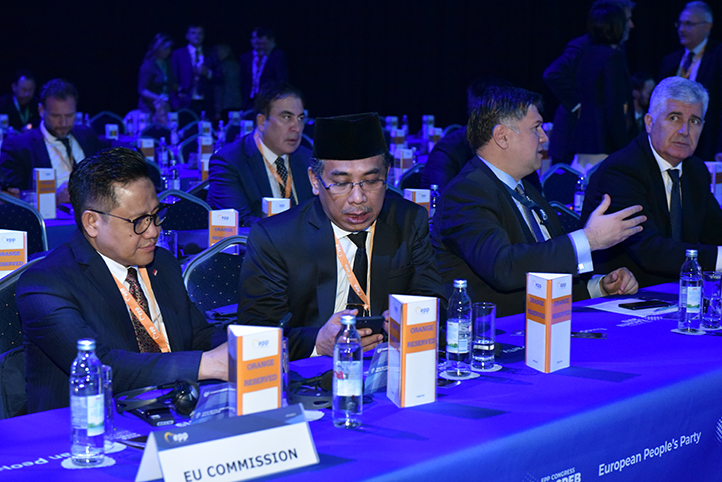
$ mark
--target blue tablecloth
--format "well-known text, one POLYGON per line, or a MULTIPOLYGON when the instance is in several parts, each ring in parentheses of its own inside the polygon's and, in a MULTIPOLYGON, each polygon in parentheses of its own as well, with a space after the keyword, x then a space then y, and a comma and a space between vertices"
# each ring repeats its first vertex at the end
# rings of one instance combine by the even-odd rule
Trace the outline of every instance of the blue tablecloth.
MULTIPOLYGON (((364 407, 363 426, 356 430, 335 429, 328 414, 310 425, 321 462, 316 466, 280 475, 284 480, 393 481, 495 480, 527 482, 609 480, 647 481, 722 480, 722 338, 714 335, 687 336, 671 333, 675 321, 652 321, 590 309, 595 300, 574 304, 571 330, 605 332, 607 339, 572 338, 571 368, 545 375, 526 366, 523 360, 523 337, 513 333, 525 329, 522 315, 497 320, 498 342, 504 343, 503 369, 454 386, 439 389, 437 403, 399 410, 383 394, 377 394, 373 403, 364 407)), ((25 480, 30 476, 52 480, 133 480, 141 452, 130 448, 112 456, 118 461, 114 467, 77 471, 67 471, 47 457, 69 451, 69 425, 67 409, 0 421, 0 479, 25 480), (49 463, 7 470, 14 464, 34 461, 41 457, 49 463)), ((330 368, 330 359, 322 357, 292 363, 292 370, 309 377, 330 368)), ((675 285, 648 290, 645 296, 674 299, 675 285)), ((147 432, 151 428, 120 416, 116 426, 147 432)))

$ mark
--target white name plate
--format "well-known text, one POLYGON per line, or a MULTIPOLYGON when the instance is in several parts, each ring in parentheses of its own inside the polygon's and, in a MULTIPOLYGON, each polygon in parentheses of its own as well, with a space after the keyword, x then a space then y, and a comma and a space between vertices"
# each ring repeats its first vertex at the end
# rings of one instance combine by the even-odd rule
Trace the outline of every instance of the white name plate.
POLYGON ((302 408, 300 404, 284 408, 178 428, 173 428, 152 432, 149 436, 135 481, 142 482, 163 478, 166 482, 180 482, 210 480, 217 482, 240 481, 281 472, 319 463, 319 458, 302 408))

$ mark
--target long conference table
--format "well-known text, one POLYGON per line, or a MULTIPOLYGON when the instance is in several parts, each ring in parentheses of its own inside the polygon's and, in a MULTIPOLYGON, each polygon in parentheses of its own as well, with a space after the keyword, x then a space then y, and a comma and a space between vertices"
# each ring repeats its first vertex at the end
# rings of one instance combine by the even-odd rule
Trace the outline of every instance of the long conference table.
MULTIPOLYGON (((547 375, 525 366, 523 344, 524 316, 518 315, 497 320, 497 342, 502 343, 501 371, 482 374, 479 378, 438 389, 437 402, 413 408, 397 409, 382 392, 375 394, 374 401, 364 407, 362 427, 350 431, 333 427, 328 409, 321 420, 308 423, 321 461, 317 465, 265 478, 289 481, 423 481, 466 480, 538 482, 623 481, 722 481, 722 338, 716 335, 690 336, 671 333, 677 322, 670 320, 651 321, 589 308, 599 300, 588 300, 573 305, 572 331, 606 333, 606 339, 571 338, 571 367, 547 375)), ((72 470, 60 467, 70 448, 68 408, 0 421, 0 480, 134 480, 143 452, 130 447, 110 455, 116 464, 103 468, 72 470)), ((331 359, 320 357, 292 363, 292 370, 303 376, 313 376, 330 368, 331 359)), ((152 428, 134 417, 115 416, 116 431, 148 434, 152 428)), ((674 300, 677 286, 665 285, 645 290, 641 297, 674 300)))

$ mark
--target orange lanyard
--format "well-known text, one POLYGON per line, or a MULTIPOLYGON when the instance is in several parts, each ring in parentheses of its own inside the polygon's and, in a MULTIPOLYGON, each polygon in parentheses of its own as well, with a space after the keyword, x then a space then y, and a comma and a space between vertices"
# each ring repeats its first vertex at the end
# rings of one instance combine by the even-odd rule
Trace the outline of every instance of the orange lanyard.
MULTIPOLYGON (((336 251, 337 257, 341 264, 349 280, 351 288, 353 289, 359 298, 364 304, 364 310, 370 311, 370 305, 369 300, 365 292, 361 288, 359 283, 355 275, 335 233, 334 234, 336 251)), ((368 259, 367 281, 367 285, 370 291, 370 271, 373 246, 373 240, 375 229, 375 221, 368 233, 371 238, 369 251, 367 255, 368 259)))
MULTIPOLYGON (((280 185, 284 185, 283 180, 277 172, 276 168, 268 161, 263 153, 261 142, 259 136, 256 131, 254 134, 254 139, 256 143, 258 151, 260 152, 265 163, 268 169, 279 184, 280 185)), ((290 199, 291 195, 291 187, 293 184, 293 180, 292 173, 290 169, 288 169, 288 174, 287 181, 285 184, 285 193, 283 197, 290 199)))
MULTIPOLYGON (((126 304, 132 312, 141 323, 151 337, 158 345, 164 354, 170 351, 167 341, 162 333, 152 322, 150 318, 140 306, 134 297, 130 293, 126 287, 114 276, 113 276, 126 304)), ((154 308, 158 311, 155 303, 155 299, 150 281, 145 268, 138 269, 149 292, 154 308)))

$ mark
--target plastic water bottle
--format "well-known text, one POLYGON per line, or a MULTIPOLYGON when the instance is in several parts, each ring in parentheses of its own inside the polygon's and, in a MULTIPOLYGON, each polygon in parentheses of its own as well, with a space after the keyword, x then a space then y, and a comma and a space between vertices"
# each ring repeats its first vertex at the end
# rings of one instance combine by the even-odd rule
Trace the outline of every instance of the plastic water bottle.
POLYGON ((678 330, 688 332, 697 332, 700 328, 702 300, 702 286, 703 282, 701 272, 701 268, 697 260, 698 251, 693 249, 687 249, 686 254, 687 258, 682 266, 680 274, 679 305, 679 313, 678 330))
POLYGON ((579 215, 581 215, 584 201, 586 184, 585 176, 580 176, 577 181, 576 187, 574 195, 574 212, 579 215))
POLYGON ((101 464, 104 458, 104 420, 105 416, 104 387, 102 377, 102 365, 95 353, 95 339, 80 339, 77 343, 78 354, 70 369, 70 397, 72 440, 71 453, 73 462, 78 465, 89 466, 101 464))
POLYGON ((217 138, 215 150, 217 151, 225 145, 226 141, 225 128, 223 120, 219 120, 218 125, 218 130, 216 134, 216 138, 217 138))
POLYGON ((158 152, 159 150, 158 158, 160 169, 166 173, 166 175, 170 164, 169 161, 169 153, 165 137, 161 137, 159 143, 158 152))
POLYGON ((447 321, 447 331, 446 335, 447 341, 446 351, 447 357, 447 375, 455 377, 465 377, 470 375, 471 315, 471 301, 466 291, 468 281, 457 278, 454 282, 454 292, 448 302, 447 321))
POLYGON ((408 139, 409 132, 409 128, 408 117, 407 115, 403 115, 402 118, 401 128, 405 131, 405 134, 408 139))
POLYGON ((333 359, 333 400, 332 411, 334 426, 341 428, 353 428, 360 425, 363 405, 363 381, 362 348, 359 335, 355 327, 356 317, 352 315, 342 315, 341 320, 342 327, 336 338, 333 359))

